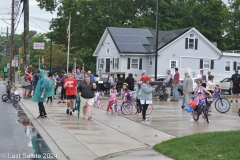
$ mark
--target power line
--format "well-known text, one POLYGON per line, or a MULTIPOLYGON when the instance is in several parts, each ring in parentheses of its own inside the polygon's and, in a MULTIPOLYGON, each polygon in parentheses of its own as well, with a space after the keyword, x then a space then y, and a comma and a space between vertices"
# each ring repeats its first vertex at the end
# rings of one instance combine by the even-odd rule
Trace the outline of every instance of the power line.
POLYGON ((47 32, 49 31, 47 31, 41 27, 31 20, 29 20, 41 29, 47 32))
POLYGON ((41 18, 30 16, 30 18, 42 21, 48 22, 52 21, 50 20, 41 18))

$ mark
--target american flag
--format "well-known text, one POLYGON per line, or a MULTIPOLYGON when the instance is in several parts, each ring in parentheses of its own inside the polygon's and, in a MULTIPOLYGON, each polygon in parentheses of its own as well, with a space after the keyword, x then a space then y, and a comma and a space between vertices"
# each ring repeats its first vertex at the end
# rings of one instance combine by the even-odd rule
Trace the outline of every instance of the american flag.
POLYGON ((28 71, 28 67, 27 65, 24 73, 25 75, 29 74, 28 71))
POLYGON ((70 37, 70 23, 67 28, 67 32, 66 37, 69 41, 70 37))
POLYGON ((73 76, 76 72, 76 63, 75 61, 72 71, 73 76))

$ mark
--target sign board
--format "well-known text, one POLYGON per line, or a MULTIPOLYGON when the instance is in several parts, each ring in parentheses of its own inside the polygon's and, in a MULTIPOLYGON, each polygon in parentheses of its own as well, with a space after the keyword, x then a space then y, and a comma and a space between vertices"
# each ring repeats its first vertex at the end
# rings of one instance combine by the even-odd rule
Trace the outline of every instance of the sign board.
POLYGON ((44 49, 44 42, 34 42, 33 47, 33 49, 39 50, 44 49))
POLYGON ((18 63, 19 59, 18 61, 18 56, 15 56, 13 60, 12 61, 12 67, 18 67, 18 63))
POLYGON ((7 68, 10 68, 10 63, 7 63, 7 68))
POLYGON ((4 67, 4 73, 7 73, 8 72, 8 68, 6 67, 4 67))

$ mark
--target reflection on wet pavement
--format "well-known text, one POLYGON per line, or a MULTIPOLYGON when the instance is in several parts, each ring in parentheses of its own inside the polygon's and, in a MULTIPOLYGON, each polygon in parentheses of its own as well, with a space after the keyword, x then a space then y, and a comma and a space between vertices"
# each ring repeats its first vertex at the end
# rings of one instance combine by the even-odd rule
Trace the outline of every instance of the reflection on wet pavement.
POLYGON ((28 137, 29 137, 29 141, 27 145, 28 147, 32 147, 34 150, 35 151, 33 156, 36 155, 35 158, 32 158, 33 159, 38 160, 42 159, 57 160, 57 155, 52 154, 51 150, 49 148, 44 140, 35 128, 29 119, 21 108, 16 102, 14 105, 13 103, 13 107, 17 109, 17 114, 19 118, 17 121, 19 123, 25 126, 25 132, 28 137))

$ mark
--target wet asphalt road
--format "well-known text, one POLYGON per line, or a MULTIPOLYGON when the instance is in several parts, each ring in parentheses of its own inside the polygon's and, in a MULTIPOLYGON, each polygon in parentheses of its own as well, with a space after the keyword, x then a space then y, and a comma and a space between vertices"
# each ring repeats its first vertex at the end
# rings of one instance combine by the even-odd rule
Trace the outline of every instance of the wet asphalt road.
MULTIPOLYGON (((28 147, 28 142, 29 144, 30 139, 25 132, 25 126, 17 122, 18 118, 17 111, 12 105, 12 103, 7 103, 2 101, 2 98, 0 101, 0 143, 0 159, 27 159, 25 158, 19 158, 15 157, 20 155, 19 154, 22 156, 23 154, 27 155, 33 153, 34 153, 34 151, 32 147, 28 147), (14 157, 11 156, 16 156, 14 157)), ((0 96, 5 93, 5 89, 4 82, 0 80, 0 96)))

